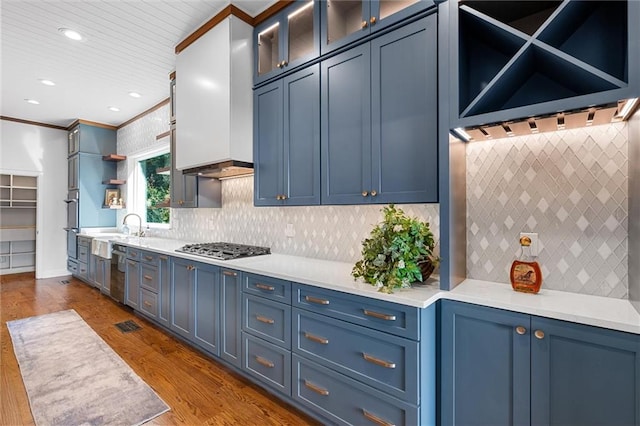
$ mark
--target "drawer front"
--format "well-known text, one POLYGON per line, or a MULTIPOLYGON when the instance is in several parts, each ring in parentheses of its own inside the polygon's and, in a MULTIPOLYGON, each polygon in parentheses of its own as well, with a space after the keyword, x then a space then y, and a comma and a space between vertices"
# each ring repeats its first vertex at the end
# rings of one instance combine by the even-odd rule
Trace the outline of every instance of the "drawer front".
POLYGON ((290 319, 291 307, 283 304, 252 295, 243 294, 243 330, 277 345, 281 346, 287 349, 291 349, 291 323, 290 319))
POLYGON ((261 296, 290 305, 291 303, 291 283, 288 281, 281 280, 274 278, 251 274, 247 274, 245 277, 243 288, 245 292, 261 296))
POLYGON ((139 260, 141 256, 141 251, 137 249, 129 247, 127 249, 127 258, 133 260, 139 260))
POLYGON ((140 282, 142 287, 157 294, 159 283, 158 270, 157 266, 150 265, 140 262, 141 272, 141 280, 140 282))
POLYGON ((293 283, 293 305, 308 310, 367 327, 415 340, 419 340, 419 323, 420 309, 389 302, 381 301, 364 297, 293 283))
POLYGON ((84 262, 78 261, 77 266, 77 270, 76 272, 77 276, 84 280, 88 280, 88 264, 84 262))
POLYGON ((293 308, 293 351, 303 355, 317 362, 408 402, 418 405, 419 350, 417 342, 362 327, 295 308, 293 308))
POLYGON ((83 246, 89 248, 91 245, 91 238, 83 237, 78 237, 77 241, 79 246, 83 246))
POLYGON ((293 399, 337 424, 362 425, 419 425, 418 410, 416 406, 398 400, 348 377, 333 371, 306 359, 293 354, 293 399))
POLYGON ((77 258, 79 262, 88 263, 89 261, 89 255, 90 249, 86 246, 78 246, 78 249, 77 258))
POLYGON ((68 260, 67 261, 67 270, 73 274, 77 274, 78 270, 78 265, 76 261, 68 260))
POLYGON ((149 264, 156 265, 158 264, 159 254, 157 253, 145 251, 140 251, 139 254, 139 260, 142 262, 149 264))
POLYGON ((243 354, 242 367, 247 373, 280 392, 290 396, 291 394, 291 352, 255 337, 245 332, 242 332, 243 344, 243 354))
POLYGON ((143 288, 141 291, 141 301, 139 305, 141 311, 147 315, 153 318, 157 318, 158 308, 158 298, 157 294, 147 290, 143 288))

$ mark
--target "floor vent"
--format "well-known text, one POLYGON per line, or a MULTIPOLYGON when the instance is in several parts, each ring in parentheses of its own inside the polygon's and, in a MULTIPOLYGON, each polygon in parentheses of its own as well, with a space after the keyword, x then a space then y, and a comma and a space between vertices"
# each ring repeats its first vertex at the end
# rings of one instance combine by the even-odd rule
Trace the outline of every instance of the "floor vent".
POLYGON ((117 323, 115 325, 118 329, 124 333, 135 331, 136 331, 142 328, 132 320, 128 320, 123 322, 117 323))
POLYGON ((61 284, 65 285, 70 283, 70 281, 68 280, 61 280, 60 283, 61 284))

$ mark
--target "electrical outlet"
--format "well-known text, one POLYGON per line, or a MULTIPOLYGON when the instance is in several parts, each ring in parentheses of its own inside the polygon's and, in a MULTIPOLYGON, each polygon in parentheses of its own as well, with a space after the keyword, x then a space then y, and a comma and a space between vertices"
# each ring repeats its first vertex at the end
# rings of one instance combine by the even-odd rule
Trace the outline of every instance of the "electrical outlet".
POLYGON ((535 256, 534 257, 538 256, 539 247, 538 242, 538 233, 531 233, 521 232, 520 234, 520 238, 525 237, 525 236, 530 238, 531 242, 530 249, 531 256, 535 256))
POLYGON ((285 232, 285 236, 289 238, 293 238, 295 235, 295 230, 293 226, 293 224, 286 224, 285 232))

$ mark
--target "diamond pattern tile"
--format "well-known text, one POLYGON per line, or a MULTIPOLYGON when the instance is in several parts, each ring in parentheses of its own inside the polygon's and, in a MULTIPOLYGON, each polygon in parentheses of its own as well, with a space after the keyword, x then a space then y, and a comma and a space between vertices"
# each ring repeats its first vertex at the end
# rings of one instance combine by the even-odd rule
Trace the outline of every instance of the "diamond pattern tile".
POLYGON ((467 277, 507 283, 510 265, 519 248, 518 240, 519 232, 538 232, 542 250, 539 257, 544 277, 543 288, 622 298, 626 298, 628 293, 627 249, 628 195, 628 128, 624 122, 608 125, 473 143, 467 145, 467 236, 469 259, 467 263, 467 277))

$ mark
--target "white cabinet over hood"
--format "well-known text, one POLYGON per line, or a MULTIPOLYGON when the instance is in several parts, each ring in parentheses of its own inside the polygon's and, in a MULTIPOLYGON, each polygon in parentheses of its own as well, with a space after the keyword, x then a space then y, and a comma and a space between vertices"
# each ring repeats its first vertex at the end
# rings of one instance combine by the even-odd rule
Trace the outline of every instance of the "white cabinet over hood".
POLYGON ((176 168, 182 170, 194 168, 232 160, 242 162, 252 163, 252 52, 251 43, 252 27, 234 16, 229 16, 214 27, 178 55, 176 65, 176 168))

